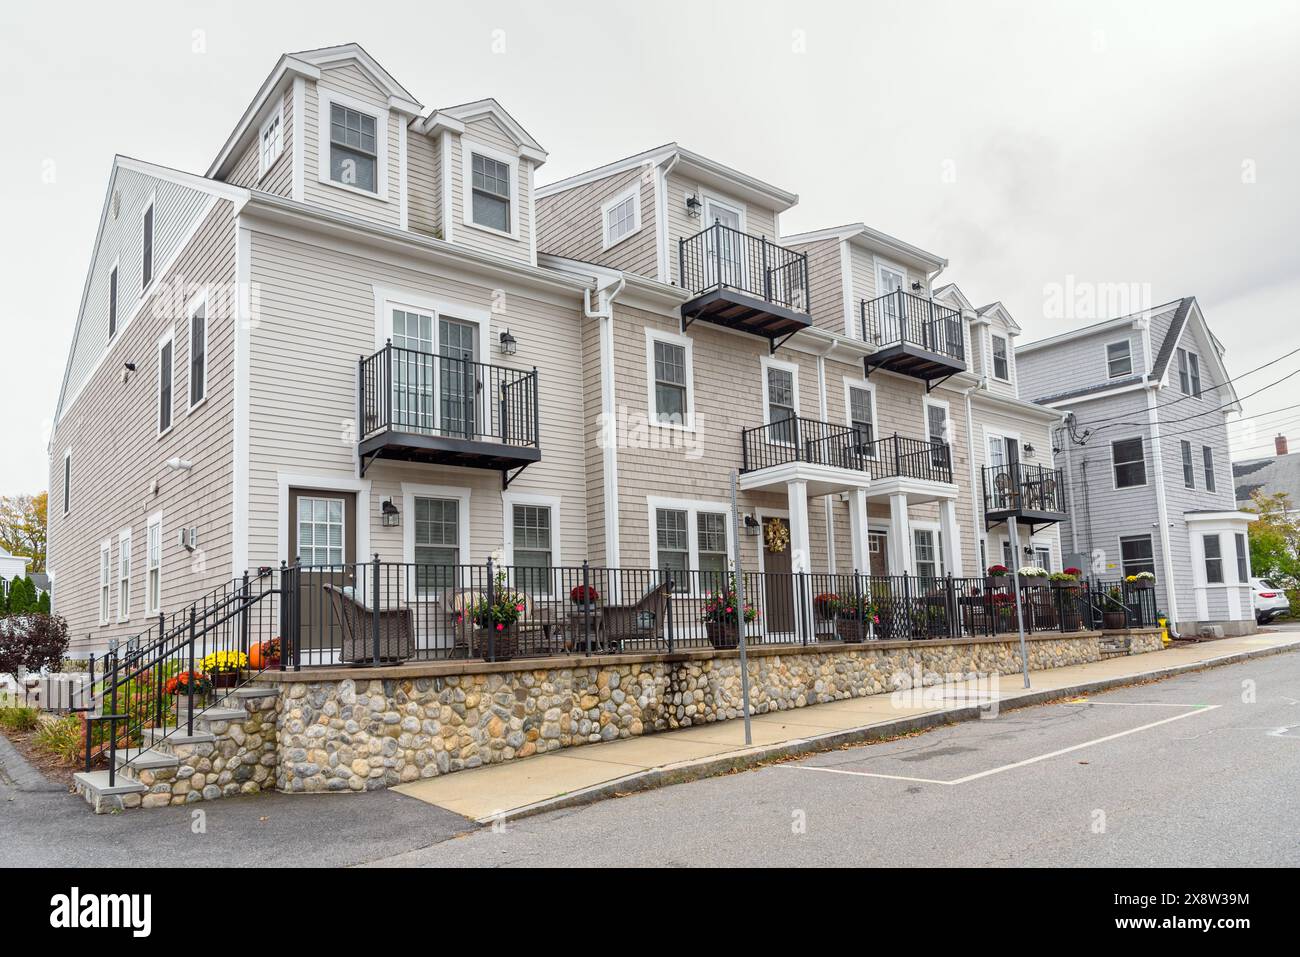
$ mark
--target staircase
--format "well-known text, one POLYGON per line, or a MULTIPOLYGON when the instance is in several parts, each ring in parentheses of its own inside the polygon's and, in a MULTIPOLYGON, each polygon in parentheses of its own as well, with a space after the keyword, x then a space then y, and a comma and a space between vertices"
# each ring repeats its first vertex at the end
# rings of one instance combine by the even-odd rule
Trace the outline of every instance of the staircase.
POLYGON ((207 696, 165 694, 167 680, 180 673, 204 673, 203 659, 216 654, 244 654, 266 640, 286 634, 295 602, 283 600, 293 589, 293 572, 267 570, 223 586, 169 619, 160 617, 158 631, 105 654, 103 676, 92 684, 93 704, 86 716, 85 768, 74 776, 75 788, 98 813, 206 801, 275 787, 277 689, 255 684, 267 667, 239 671, 235 687, 212 690, 207 696))

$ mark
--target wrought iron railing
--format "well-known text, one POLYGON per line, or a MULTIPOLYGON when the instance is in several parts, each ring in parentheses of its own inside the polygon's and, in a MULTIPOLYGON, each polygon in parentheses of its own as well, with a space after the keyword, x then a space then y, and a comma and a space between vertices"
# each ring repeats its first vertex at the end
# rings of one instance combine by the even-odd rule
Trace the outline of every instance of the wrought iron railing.
POLYGON ((809 313, 809 275, 806 255, 769 241, 765 237, 748 234, 716 223, 691 237, 679 239, 679 274, 681 287, 695 295, 721 288, 730 288, 801 313, 809 313))
POLYGON ((899 345, 912 345, 928 351, 960 361, 965 360, 962 322, 958 311, 900 289, 874 299, 861 301, 862 338, 882 349, 899 345))
POLYGON ((831 466, 866 472, 874 479, 904 477, 948 483, 953 482, 950 446, 945 443, 894 435, 877 440, 857 428, 804 417, 790 417, 742 431, 742 473, 797 462, 831 466))
POLYGON ((1062 470, 1042 466, 1012 463, 1001 465, 985 466, 981 475, 985 513, 1066 513, 1065 488, 1062 470))
POLYGON ((389 342, 379 352, 359 360, 360 387, 358 432, 361 440, 389 431, 519 446, 538 446, 539 423, 537 370, 520 370, 398 347, 389 342))

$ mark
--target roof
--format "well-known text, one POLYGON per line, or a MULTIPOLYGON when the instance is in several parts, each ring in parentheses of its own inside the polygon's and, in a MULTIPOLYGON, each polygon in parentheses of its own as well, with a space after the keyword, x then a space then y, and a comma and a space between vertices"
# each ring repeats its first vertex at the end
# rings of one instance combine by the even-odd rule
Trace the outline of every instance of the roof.
POLYGON ((946 267, 949 262, 943 257, 927 251, 862 223, 853 223, 828 228, 781 236, 780 241, 783 245, 792 246, 810 243, 828 239, 834 239, 882 247, 894 254, 923 266, 929 271, 946 267))
POLYGON ((1286 493, 1290 496, 1294 505, 1300 508, 1300 452, 1280 456, 1236 462, 1232 466, 1237 503, 1243 504, 1249 501, 1252 493, 1258 489, 1266 494, 1286 493))
POLYGON ((1174 352, 1195 301, 1194 297, 1185 297, 1180 302, 1178 308, 1170 327, 1156 355, 1152 375, 1157 382, 1163 379, 1165 371, 1174 352))
POLYGON ((495 98, 489 97, 480 100, 442 108, 432 111, 413 125, 413 130, 418 133, 431 133, 441 128, 451 129, 458 133, 465 132, 465 123, 486 115, 491 117, 513 142, 521 154, 532 160, 539 168, 545 161, 548 154, 537 140, 501 106, 495 98))
POLYGON ((1148 318, 1161 314, 1169 307, 1186 300, 1173 300, 1128 314, 1094 323, 1069 331, 1018 346, 1017 352, 1021 354, 1081 338, 1127 324, 1141 318, 1148 318))
POLYGON ((535 195, 541 198, 591 183, 628 170, 647 165, 655 167, 671 163, 707 183, 712 183, 732 192, 738 192, 743 198, 767 204, 779 212, 790 208, 798 202, 797 195, 682 147, 675 142, 671 142, 585 171, 535 189, 535 195))

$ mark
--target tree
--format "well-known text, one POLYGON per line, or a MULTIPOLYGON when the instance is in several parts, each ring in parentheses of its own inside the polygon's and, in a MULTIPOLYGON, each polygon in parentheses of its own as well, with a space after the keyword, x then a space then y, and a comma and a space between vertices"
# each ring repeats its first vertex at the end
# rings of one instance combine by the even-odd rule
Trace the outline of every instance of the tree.
POLYGON ((66 623, 59 616, 33 614, 22 616, 10 616, 0 621, 0 673, 12 675, 16 682, 21 682, 22 672, 37 673, 45 670, 60 671, 68 643, 66 623))
POLYGON ((27 595, 25 579, 15 576, 9 584, 9 602, 8 613, 12 615, 24 614, 27 610, 27 595))
POLYGON ((1287 493, 1265 494, 1257 489, 1251 496, 1251 504, 1247 510, 1254 512, 1260 517, 1248 526, 1251 564, 1254 576, 1270 579, 1283 588, 1300 588, 1300 518, 1295 517, 1294 507, 1287 493))
POLYGON ((43 491, 33 495, 0 496, 0 545, 12 554, 31 559, 30 572, 43 573, 46 569, 47 520, 48 510, 48 493, 43 491))

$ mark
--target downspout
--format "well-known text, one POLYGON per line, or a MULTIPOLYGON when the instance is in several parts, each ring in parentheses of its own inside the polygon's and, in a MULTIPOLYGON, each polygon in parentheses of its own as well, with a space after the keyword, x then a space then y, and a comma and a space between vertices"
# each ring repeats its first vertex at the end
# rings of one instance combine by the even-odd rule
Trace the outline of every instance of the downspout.
MULTIPOLYGON (((1174 624, 1179 620, 1176 593, 1176 584, 1173 561, 1170 549, 1169 522, 1168 509, 1165 491, 1159 419, 1154 387, 1148 384, 1147 394, 1148 418, 1151 430, 1152 448, 1156 486, 1157 511, 1168 602, 1168 620, 1174 624)), ((1171 633, 1178 635, 1171 626, 1171 633)))
POLYGON ((583 289, 584 313, 587 319, 599 319, 599 352, 601 368, 601 430, 602 468, 604 495, 605 558, 607 567, 619 566, 620 551, 618 533, 618 501, 617 438, 613 352, 613 301, 623 291, 627 280, 621 275, 611 287, 596 287, 598 308, 592 309, 592 289, 583 289))
MULTIPOLYGON (((972 396, 976 391, 987 388, 987 380, 982 376, 978 383, 963 391, 969 452, 968 456, 969 478, 972 497, 972 511, 971 516, 973 537, 972 544, 977 564, 980 559, 979 543, 982 536, 980 517, 983 507, 982 497, 977 497, 977 474, 975 454, 976 449, 972 405, 972 396)), ((985 569, 981 568, 979 573, 984 574, 985 569)))
MULTIPOLYGON (((826 529, 827 567, 832 576, 837 573, 834 534, 833 496, 823 496, 826 529)), ((815 357, 819 388, 819 415, 823 422, 829 421, 827 393, 827 381, 824 354, 819 354, 815 357)))

